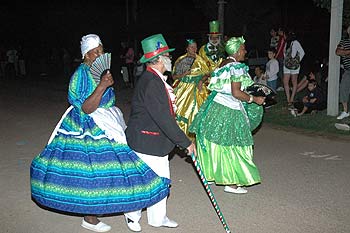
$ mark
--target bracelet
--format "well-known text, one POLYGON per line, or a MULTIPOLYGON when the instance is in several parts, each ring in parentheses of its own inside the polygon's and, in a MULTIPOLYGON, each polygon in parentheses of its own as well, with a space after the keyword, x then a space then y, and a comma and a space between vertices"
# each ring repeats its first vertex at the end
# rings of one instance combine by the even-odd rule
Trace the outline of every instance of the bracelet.
POLYGON ((252 103, 254 99, 253 100, 254 96, 253 95, 249 95, 249 98, 248 103, 252 103))

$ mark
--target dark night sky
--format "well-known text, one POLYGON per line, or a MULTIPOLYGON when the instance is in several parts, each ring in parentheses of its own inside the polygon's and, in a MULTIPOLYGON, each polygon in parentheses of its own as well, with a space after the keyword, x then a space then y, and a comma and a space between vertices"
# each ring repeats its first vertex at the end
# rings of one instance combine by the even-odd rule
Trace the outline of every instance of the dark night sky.
MULTIPOLYGON (((126 27, 126 0, 106 1, 84 1, 80 0, 42 1, 38 3, 30 0, 20 4, 16 0, 0 3, 1 14, 0 19, 2 23, 0 40, 2 44, 21 44, 25 46, 34 48, 43 46, 50 47, 66 47, 79 53, 79 41, 82 35, 90 33, 99 34, 106 47, 113 51, 118 49, 121 40, 136 39, 138 46, 141 39, 155 33, 163 33, 169 45, 176 48, 179 53, 183 52, 184 40, 188 37, 193 37, 200 43, 205 42, 208 29, 208 22, 217 18, 217 0, 190 0, 164 1, 156 0, 150 1, 142 0, 138 1, 136 24, 130 16, 130 26, 126 27)), ((313 56, 323 56, 328 53, 329 27, 330 16, 326 10, 315 7, 312 0, 298 0, 290 1, 276 0, 256 1, 248 0, 244 1, 226 0, 235 4, 227 4, 225 12, 225 33, 229 35, 241 35, 245 28, 248 48, 257 47, 264 51, 269 42, 269 31, 271 27, 285 26, 295 28, 307 54, 314 53, 321 53, 313 56)), ((130 5, 133 0, 129 0, 130 5)))

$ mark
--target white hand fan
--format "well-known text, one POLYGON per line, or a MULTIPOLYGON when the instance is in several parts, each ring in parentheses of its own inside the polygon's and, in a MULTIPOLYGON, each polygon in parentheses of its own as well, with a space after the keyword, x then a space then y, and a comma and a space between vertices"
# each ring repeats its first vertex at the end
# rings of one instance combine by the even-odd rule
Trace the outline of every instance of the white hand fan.
POLYGON ((101 77, 105 71, 110 69, 111 65, 111 53, 104 53, 95 59, 90 68, 90 71, 96 83, 99 83, 101 77))

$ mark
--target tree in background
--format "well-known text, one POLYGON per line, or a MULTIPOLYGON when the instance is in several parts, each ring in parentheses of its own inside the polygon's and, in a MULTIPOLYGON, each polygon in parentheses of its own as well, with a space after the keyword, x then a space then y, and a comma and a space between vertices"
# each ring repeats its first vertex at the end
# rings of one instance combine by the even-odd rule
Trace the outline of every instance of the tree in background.
MULTIPOLYGON (((243 35, 246 40, 246 44, 248 51, 261 51, 258 56, 265 56, 270 42, 270 33, 271 28, 283 27, 287 30, 291 27, 299 36, 299 38, 308 50, 307 59, 313 59, 327 56, 328 52, 329 42, 327 39, 314 41, 315 34, 320 38, 329 38, 329 18, 330 14, 326 10, 316 6, 312 0, 296 0, 292 1, 272 0, 261 1, 251 0, 240 1, 238 0, 226 0, 224 18, 224 34, 230 36, 238 36, 243 35)), ((209 19, 208 21, 217 19, 218 15, 218 0, 209 0, 205 1, 199 0, 192 0, 196 7, 209 19)))
MULTIPOLYGON (((344 2, 343 11, 343 25, 349 25, 350 23, 350 2, 345 0, 344 2)), ((330 13, 331 5, 331 0, 313 0, 316 5, 322 8, 324 8, 328 10, 330 13)))

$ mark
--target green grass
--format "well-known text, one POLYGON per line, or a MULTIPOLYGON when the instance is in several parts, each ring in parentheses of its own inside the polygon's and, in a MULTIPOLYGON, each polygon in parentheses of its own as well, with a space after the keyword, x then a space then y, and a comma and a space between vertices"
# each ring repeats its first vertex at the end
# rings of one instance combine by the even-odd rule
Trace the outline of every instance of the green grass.
POLYGON ((286 98, 284 92, 278 92, 277 99, 278 103, 270 108, 265 110, 263 121, 263 123, 266 123, 275 127, 281 128, 290 131, 294 131, 314 135, 350 140, 350 131, 344 131, 336 129, 334 125, 336 123, 349 123, 349 118, 342 120, 337 120, 335 116, 331 116, 327 115, 327 110, 317 112, 316 114, 304 114, 303 116, 295 117, 291 114, 287 107, 286 98))

